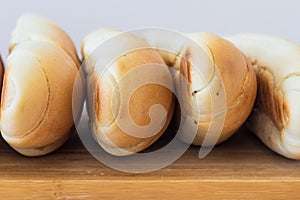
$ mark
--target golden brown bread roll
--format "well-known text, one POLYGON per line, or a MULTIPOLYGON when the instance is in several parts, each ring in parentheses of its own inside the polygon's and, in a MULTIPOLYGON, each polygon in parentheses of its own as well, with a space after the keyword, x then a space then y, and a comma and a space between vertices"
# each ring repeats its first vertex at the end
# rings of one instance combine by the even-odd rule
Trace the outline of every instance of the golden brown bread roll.
MULTIPOLYGON (((256 97, 256 80, 254 71, 251 65, 243 54, 230 42, 210 33, 196 33, 186 34, 184 35, 192 41, 176 39, 176 34, 170 41, 175 41, 167 44, 165 39, 172 36, 157 32, 145 35, 146 40, 152 45, 160 50, 162 56, 168 65, 174 67, 177 71, 174 76, 177 92, 181 97, 184 105, 181 105, 181 109, 188 113, 194 112, 194 120, 198 125, 198 130, 195 138, 192 144, 199 145, 208 146, 225 141, 244 123, 251 111, 256 97), (185 86, 183 79, 182 74, 189 82, 189 87, 185 86), (202 69, 201 74, 197 72, 193 66, 198 66, 202 69), (219 127, 221 131, 220 137, 218 134, 219 127), (202 51, 194 46, 201 47, 202 51), (226 98, 226 103, 223 102, 226 98)), ((187 138, 191 131, 185 130, 187 138)))
POLYGON ((299 91, 300 85, 300 46, 284 39, 272 36, 251 34, 242 34, 229 37, 228 38, 235 44, 248 56, 252 63, 256 72, 258 84, 258 93, 257 98, 253 112, 250 117, 247 126, 272 150, 286 157, 294 159, 300 159, 300 125, 298 121, 300 116, 300 95, 299 91))
POLYGON ((33 14, 25 14, 17 20, 17 24, 12 32, 11 37, 9 44, 9 52, 17 45, 22 42, 27 41, 43 41, 51 43, 62 48, 74 61, 78 67, 80 67, 80 63, 75 46, 70 38, 64 31, 51 21, 47 19, 37 15, 33 14))
POLYGON ((169 88, 173 88, 172 78, 167 66, 157 51, 150 48, 149 44, 143 40, 132 34, 119 31, 109 30, 99 30, 90 34, 83 40, 82 47, 82 53, 86 63, 87 81, 87 107, 89 112, 90 122, 90 127, 94 137, 101 147, 109 153, 115 155, 120 156, 129 155, 140 151, 146 148, 155 142, 163 133, 167 127, 172 117, 174 106, 174 98, 172 92, 168 89, 160 84, 152 83, 147 84, 140 87, 131 94, 129 104, 122 100, 123 95, 129 95, 130 91, 131 83, 137 83, 142 79, 152 77, 166 84, 169 88), (162 119, 159 112, 154 112, 150 121, 151 110, 150 109, 155 103, 160 105, 166 110, 166 116, 162 119), (148 73, 147 70, 153 67, 139 68, 146 64, 157 64, 161 65, 159 73, 148 73), (105 58, 111 63, 107 71, 102 74, 96 66, 101 65, 105 65, 105 58), (143 128, 144 132, 137 129, 125 129, 121 126, 128 126, 134 123, 143 128), (141 69, 139 76, 134 75, 128 81, 130 82, 123 81, 124 77, 132 75, 132 71, 141 69), (143 134, 153 128, 159 130, 151 135, 143 135, 143 134), (93 53, 99 49, 104 51, 99 54, 93 53), (113 45, 106 45, 110 38, 113 45), (131 120, 126 117, 126 112, 129 113, 131 120), (104 43, 105 47, 101 47, 104 43), (153 124, 151 129, 150 124, 153 124))
POLYGON ((30 25, 26 26, 26 22, 28 15, 20 18, 12 36, 10 50, 10 54, 8 57, 2 92, 1 111, 0 123, 2 136, 15 150, 24 155, 29 156, 40 156, 51 152, 60 147, 69 137, 74 129, 74 125, 73 112, 76 119, 80 117, 83 95, 82 90, 77 93, 77 103, 72 113, 72 98, 74 82, 78 72, 78 63, 77 56, 72 46, 57 45, 61 36, 66 44, 70 44, 73 42, 66 37, 62 30, 56 26, 45 26, 50 22, 37 16, 31 17, 32 21, 30 25), (18 40, 23 33, 26 34, 28 30, 29 34, 25 36, 31 39, 18 40), (53 35, 47 35, 47 33, 58 33, 53 35), (43 33, 39 31, 43 28, 43 33), (39 37, 35 38, 38 34, 39 37), (64 49, 68 49, 68 52, 64 49))

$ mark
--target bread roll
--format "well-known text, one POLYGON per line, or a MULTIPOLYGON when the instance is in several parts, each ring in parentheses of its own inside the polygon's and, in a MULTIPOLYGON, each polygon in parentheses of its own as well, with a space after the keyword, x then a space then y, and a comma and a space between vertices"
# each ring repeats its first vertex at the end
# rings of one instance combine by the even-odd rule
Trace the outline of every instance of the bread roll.
POLYGON ((79 69, 80 63, 75 46, 70 38, 64 31, 51 21, 47 19, 37 15, 33 14, 24 14, 17 20, 17 24, 12 32, 11 37, 9 44, 9 52, 17 45, 25 41, 43 41, 51 43, 57 46, 62 48, 73 60, 76 64, 79 69))
POLYGON ((0 127, 3 138, 17 151, 22 154, 28 156, 37 156, 44 155, 53 151, 61 146, 69 137, 74 130, 74 126, 73 111, 76 118, 79 118, 81 111, 83 96, 82 90, 77 92, 75 109, 72 111, 72 102, 73 88, 78 71, 78 63, 77 56, 72 49, 73 44, 63 31, 54 25, 48 26, 50 22, 36 16, 30 24, 27 24, 28 15, 20 18, 14 31, 11 39, 10 54, 8 57, 2 93, 0 127), (20 39, 23 33, 29 39, 20 39), (57 45, 62 37, 65 43, 57 45), (63 46, 66 44, 72 44, 71 46, 63 46), (52 35, 47 33, 57 33, 52 35))
MULTIPOLYGON (((241 52, 230 42, 210 33, 195 33, 185 34, 183 39, 175 35, 170 34, 164 35, 164 33, 155 32, 145 36, 146 40, 152 45, 160 50, 162 56, 168 65, 174 67, 177 71, 174 76, 176 86, 176 90, 182 100, 181 110, 188 114, 193 112, 194 121, 198 126, 198 130, 195 138, 192 144, 197 145, 210 146, 225 141, 244 123, 251 111, 256 97, 256 80, 254 70, 242 52, 241 52), (183 79, 187 79, 189 83, 188 87, 185 86, 183 79), (197 72, 194 66, 201 68, 201 73, 197 72), (222 128, 219 136, 218 127, 222 128)), ((191 131, 187 130, 183 138, 188 137, 191 131)))
POLYGON ((84 39, 82 45, 82 53, 86 63, 85 70, 87 73, 87 105, 89 113, 91 130, 95 139, 104 150, 113 155, 120 156, 129 155, 143 150, 155 142, 163 133, 167 127, 171 119, 174 108, 174 99, 172 91, 159 84, 153 83, 149 83, 138 88, 130 95, 130 99, 128 104, 121 98, 125 95, 129 95, 131 85, 138 84, 142 79, 153 78, 158 81, 163 82, 171 89, 173 88, 172 78, 167 66, 157 51, 150 48, 149 44, 143 40, 132 34, 113 30, 106 29, 93 32, 84 39), (160 104, 166 112, 165 118, 160 117, 160 112, 151 112, 152 105, 160 104), (159 72, 149 72, 153 66, 141 67, 146 64, 161 65, 159 72), (102 73, 96 66, 106 67, 105 59, 110 64, 108 70, 102 73), (135 124, 141 127, 144 131, 137 129, 125 129, 121 126, 129 126, 135 124), (153 127, 158 130, 150 135, 142 135, 153 127), (139 74, 132 75, 132 71, 140 69, 139 74), (126 75, 131 77, 126 83, 126 75), (128 111, 129 118, 125 118, 128 111), (100 51, 99 54, 94 52, 100 51))
POLYGON ((228 37, 235 44, 248 56, 252 63, 256 72, 258 84, 258 93, 257 98, 253 112, 249 119, 248 126, 270 149, 286 157, 294 159, 300 159, 300 125, 298 121, 300 116, 300 95, 299 91, 300 87, 300 46, 284 39, 272 36, 251 34, 244 34, 228 37))

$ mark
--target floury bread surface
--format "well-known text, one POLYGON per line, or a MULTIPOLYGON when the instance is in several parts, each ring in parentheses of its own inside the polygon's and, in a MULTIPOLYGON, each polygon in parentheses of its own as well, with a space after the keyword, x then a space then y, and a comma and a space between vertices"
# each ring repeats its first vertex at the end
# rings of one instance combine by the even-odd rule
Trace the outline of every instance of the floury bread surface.
POLYGON ((300 54, 300 49, 299 45, 287 40, 277 37, 265 35, 249 34, 243 34, 227 37, 236 45, 248 56, 252 63, 256 72, 258 84, 258 94, 254 109, 247 126, 272 150, 286 157, 294 159, 300 159, 300 125, 299 121, 300 115, 300 54))

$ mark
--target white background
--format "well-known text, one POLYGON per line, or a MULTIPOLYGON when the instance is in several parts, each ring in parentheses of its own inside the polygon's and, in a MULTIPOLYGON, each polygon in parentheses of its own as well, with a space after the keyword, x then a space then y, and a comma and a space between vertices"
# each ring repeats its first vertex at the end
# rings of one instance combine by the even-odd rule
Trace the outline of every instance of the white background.
POLYGON ((82 38, 91 31, 101 28, 115 28, 127 30, 144 27, 157 27, 170 28, 174 30, 187 32, 204 31, 211 32, 221 35, 245 32, 251 32, 269 34, 281 36, 288 38, 300 44, 300 1, 294 0, 222 0, 208 0, 204 1, 198 0, 151 0, 147 1, 143 0, 109 0, 105 1, 89 0, 6 0, 0 2, 0 51, 4 60, 7 56, 7 50, 9 37, 18 17, 23 13, 31 12, 42 15, 49 18, 60 26, 69 34, 76 44, 79 50, 82 38))

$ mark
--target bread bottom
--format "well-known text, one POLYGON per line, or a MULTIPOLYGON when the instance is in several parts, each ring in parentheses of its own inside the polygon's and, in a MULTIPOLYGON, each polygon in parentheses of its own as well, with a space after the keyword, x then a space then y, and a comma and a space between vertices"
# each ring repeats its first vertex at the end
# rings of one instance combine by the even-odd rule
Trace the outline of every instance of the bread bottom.
POLYGON ((62 146, 70 137, 71 135, 74 131, 74 127, 72 127, 70 131, 62 137, 54 142, 46 146, 37 148, 22 148, 11 145, 10 146, 15 150, 21 154, 26 156, 33 157, 38 156, 42 156, 50 153, 56 150, 62 146))

